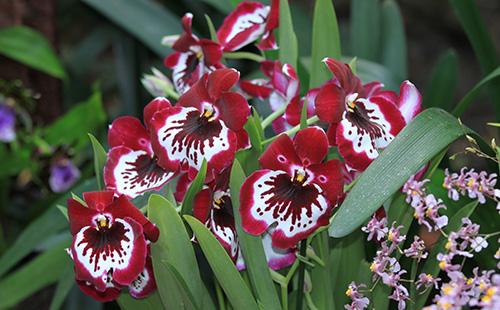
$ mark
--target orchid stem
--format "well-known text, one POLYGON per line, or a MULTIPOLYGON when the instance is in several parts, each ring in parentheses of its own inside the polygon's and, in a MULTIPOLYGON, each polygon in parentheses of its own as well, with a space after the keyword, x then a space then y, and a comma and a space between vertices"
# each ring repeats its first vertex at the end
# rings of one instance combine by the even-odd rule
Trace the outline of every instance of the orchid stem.
MULTIPOLYGON (((410 284, 410 299, 415 299, 416 297, 416 287, 415 283, 418 265, 418 263, 416 259, 414 260, 413 260, 411 268, 411 273, 410 277, 412 281, 410 284)), ((414 310, 415 308, 415 303, 410 303, 410 310, 414 310)))
MULTIPOLYGON (((305 268, 305 264, 300 264, 299 268, 298 281, 298 287, 296 303, 296 309, 298 310, 302 310, 302 303, 304 292, 304 288, 305 268)), ((300 246, 300 253, 301 257, 306 255, 307 245, 307 240, 302 240, 300 246)))
MULTIPOLYGON (((298 125, 284 132, 283 133, 287 135, 292 135, 296 133, 300 130, 300 125, 298 125)), ((319 121, 319 119, 317 116, 313 116, 307 120, 307 124, 308 126, 313 124, 319 121)), ((263 141, 261 144, 264 145, 268 144, 275 140, 279 135, 277 135, 273 137, 263 141)))
POLYGON ((268 126, 276 119, 284 113, 286 109, 286 105, 285 105, 282 107, 273 112, 262 121, 261 126, 262 124, 262 129, 264 129, 268 126))
POLYGON ((259 63, 265 60, 265 58, 257 54, 252 53, 248 52, 228 52, 223 54, 224 58, 229 59, 245 59, 254 61, 259 63))
POLYGON ((288 310, 288 285, 281 285, 281 290, 282 308, 284 310, 288 310))

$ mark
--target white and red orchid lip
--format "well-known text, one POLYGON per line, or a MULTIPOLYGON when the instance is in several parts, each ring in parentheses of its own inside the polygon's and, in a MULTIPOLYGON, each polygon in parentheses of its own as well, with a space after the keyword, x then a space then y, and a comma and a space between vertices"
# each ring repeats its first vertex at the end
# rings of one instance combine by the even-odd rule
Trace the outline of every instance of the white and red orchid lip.
POLYGON ((379 154, 378 150, 386 147, 394 138, 405 125, 405 121, 396 107, 390 102, 381 97, 373 97, 369 99, 358 99, 355 104, 352 111, 345 111, 342 120, 337 129, 336 141, 338 145, 339 151, 349 166, 359 171, 363 171, 379 154))
POLYGON ((236 151, 237 139, 235 133, 228 129, 222 121, 217 120, 209 121, 196 108, 186 108, 177 106, 172 108, 161 111, 155 114, 152 122, 154 127, 153 140, 153 146, 159 158, 158 164, 167 169, 177 169, 182 162, 187 162, 189 166, 188 174, 193 177, 201 167, 203 159, 207 160, 207 167, 210 171, 213 169, 220 171, 231 163, 236 151))
POLYGON ((109 302, 114 300, 119 297, 121 291, 121 287, 113 284, 107 288, 103 291, 98 291, 90 282, 78 280, 76 282, 81 290, 86 294, 96 300, 100 302, 109 302))
POLYGON ((108 154, 108 159, 104 168, 104 176, 106 188, 113 191, 119 195, 124 195, 132 199, 148 191, 152 191, 160 189, 175 176, 176 172, 165 170, 156 164, 156 160, 147 153, 141 150, 135 151, 124 146, 113 147, 108 154))
POLYGON ((241 2, 224 20, 224 21, 217 33, 218 40, 223 47, 224 45, 224 51, 232 51, 237 50, 246 45, 257 40, 261 36, 263 35, 266 29, 266 22, 271 8, 258 2, 241 2))
POLYGON ((276 224, 272 237, 272 245, 278 248, 287 249, 295 246, 297 242, 305 238, 320 226, 328 225, 331 208, 328 201, 322 194, 322 190, 317 184, 298 185, 291 179, 289 174, 283 171, 260 170, 249 176, 243 185, 240 193, 241 205, 240 209, 243 229, 250 234, 259 235, 265 232, 269 226, 276 224))
POLYGON ((212 232, 232 259, 236 262, 239 248, 239 243, 236 231, 232 207, 229 191, 215 190, 206 187, 195 196, 193 211, 194 216, 207 225, 207 226, 212 232))
POLYGON ((111 222, 106 216, 101 215, 95 226, 87 226, 82 228, 74 237, 71 248, 72 256, 74 260, 77 279, 90 282, 99 291, 104 291, 112 280, 119 284, 124 285, 130 284, 142 270, 144 266, 146 255, 146 241, 143 234, 142 226, 131 218, 119 219, 115 219, 111 222), (109 273, 111 270, 111 280, 109 273))

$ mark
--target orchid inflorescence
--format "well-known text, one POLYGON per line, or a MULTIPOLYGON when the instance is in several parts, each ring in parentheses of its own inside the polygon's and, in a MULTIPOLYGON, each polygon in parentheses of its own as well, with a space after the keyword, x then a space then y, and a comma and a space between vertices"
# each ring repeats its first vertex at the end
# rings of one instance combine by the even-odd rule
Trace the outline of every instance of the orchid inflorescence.
MULTIPOLYGON (((240 246, 241 233, 260 236, 267 263, 272 270, 279 270, 306 261, 309 265, 306 248, 316 232, 329 225, 335 209, 348 194, 343 186, 355 181, 421 110, 421 94, 411 82, 403 81, 398 92, 383 89, 383 84, 377 81, 364 84, 347 63, 328 57, 323 60, 332 77, 323 84, 301 93, 299 76, 292 65, 275 60, 259 58, 263 79, 240 80, 240 71, 226 66, 224 59, 253 42, 262 50, 278 48, 272 31, 278 26, 279 1, 272 1, 271 7, 255 2, 242 2, 225 19, 213 38, 200 38, 192 32, 193 15, 189 13, 182 18, 183 34, 163 39, 175 51, 165 58, 165 65, 172 70, 172 83, 156 69, 142 82, 156 97, 143 108, 143 121, 131 116, 118 117, 109 127, 107 159, 103 169, 105 191, 84 193, 84 200, 68 199, 68 212, 73 242, 68 252, 74 261, 77 283, 84 292, 101 301, 114 300, 124 288, 135 298, 147 297, 156 287, 151 256, 151 244, 158 240, 159 230, 130 201, 140 196, 175 184, 175 202, 182 204, 189 187, 202 174, 202 186, 193 196, 192 213, 216 238, 239 271, 246 268, 244 254, 240 246), (232 167, 238 155, 248 150, 260 149, 270 143, 258 157, 259 168, 250 170, 236 197, 230 185, 232 167), (249 97, 268 100, 272 113, 260 123, 259 144, 255 146, 247 126, 249 118, 260 118, 252 113, 249 97), (276 135, 263 142, 265 128, 270 125, 276 135), (235 199, 240 203, 237 216, 233 208, 235 199), (236 217, 241 218, 241 230, 237 226, 236 217)), ((380 283, 392 289, 388 298, 397 302, 401 310, 411 301, 407 282, 411 282, 420 292, 436 288, 444 281, 434 275, 422 273, 414 281, 405 279, 408 273, 398 261, 401 255, 418 262, 429 259, 428 246, 418 235, 406 241, 406 228, 395 222, 388 224, 388 216, 381 208, 362 229, 379 247, 369 268, 374 286, 380 283)), ((471 247, 475 252, 487 246, 486 237, 479 234, 479 226, 466 221, 458 232, 443 233, 448 221, 443 201, 426 190, 427 180, 420 180, 418 175, 409 179, 402 189, 418 223, 431 232, 441 233, 448 238, 447 253, 438 254, 439 265, 453 282, 462 267, 451 262, 455 255, 472 257, 471 247)), ((495 188, 496 176, 472 171, 446 175, 445 186, 454 201, 465 194, 483 204, 486 197, 499 201, 499 191, 495 188)), ((485 283, 469 286, 475 290, 467 302, 479 305, 496 302, 497 278, 487 272, 472 279, 485 283)), ((352 301, 345 309, 365 309, 371 302, 363 295, 368 285, 352 282, 345 293, 352 301)), ((446 295, 448 291, 442 284, 441 289, 446 295)), ((436 297, 437 305, 445 303, 436 297)))

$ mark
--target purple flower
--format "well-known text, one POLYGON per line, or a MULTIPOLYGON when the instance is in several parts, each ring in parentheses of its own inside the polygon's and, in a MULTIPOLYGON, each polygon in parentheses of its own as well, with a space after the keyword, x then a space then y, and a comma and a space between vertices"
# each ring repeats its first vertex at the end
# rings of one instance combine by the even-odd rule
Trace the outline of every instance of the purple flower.
POLYGON ((391 241, 394 246, 397 246, 406 239, 406 236, 405 235, 401 235, 400 230, 403 226, 401 226, 395 227, 395 223, 393 223, 388 233, 388 240, 391 241))
POLYGON ((351 282, 346 292, 346 295, 352 300, 351 304, 348 304, 343 307, 348 310, 361 310, 367 308, 367 307, 369 303, 369 299, 366 297, 360 292, 359 293, 359 288, 362 288, 367 286, 361 283, 358 287, 355 282, 351 282))
POLYGON ((392 293, 388 298, 393 300, 398 301, 398 310, 406 309, 406 302, 409 298, 408 290, 401 284, 398 284, 394 289, 392 293))
POLYGON ((427 258, 428 254, 425 250, 425 244, 424 242, 419 236, 415 235, 414 240, 411 244, 409 248, 408 248, 403 251, 405 255, 406 256, 418 260, 427 258))
POLYGON ((0 142, 10 142, 16 139, 15 124, 16 118, 14 109, 13 109, 5 104, 0 103, 0 142))
POLYGON ((58 193, 64 192, 73 186, 80 177, 80 172, 69 159, 63 158, 65 159, 60 159, 53 163, 50 169, 49 185, 52 191, 58 193))
POLYGON ((420 204, 422 200, 425 195, 425 189, 424 187, 425 183, 429 182, 431 180, 427 179, 426 179, 422 181, 415 180, 414 176, 412 176, 404 185, 402 191, 404 193, 407 195, 406 201, 408 204, 409 202, 412 207, 415 207, 420 204))
POLYGON ((382 240, 384 238, 388 231, 387 225, 387 221, 386 217, 384 217, 380 220, 378 220, 376 215, 373 215, 372 219, 367 223, 367 225, 361 228, 362 231, 369 234, 368 235, 367 240, 369 241, 373 239, 374 237, 378 241, 382 240))
POLYGON ((459 174, 455 173, 450 174, 448 170, 445 170, 445 178, 442 186, 448 190, 448 195, 451 199, 456 200, 465 195, 472 199, 477 199, 479 203, 484 204, 487 197, 497 202, 497 209, 500 209, 500 190, 495 189, 497 178, 497 174, 488 174, 486 171, 476 172, 471 168, 468 172, 466 167, 461 169, 459 174))
POLYGON ((417 289, 419 289, 422 287, 429 288, 433 286, 437 289, 438 289, 438 282, 442 279, 438 278, 435 278, 430 274, 421 273, 418 277, 418 279, 415 283, 417 289))

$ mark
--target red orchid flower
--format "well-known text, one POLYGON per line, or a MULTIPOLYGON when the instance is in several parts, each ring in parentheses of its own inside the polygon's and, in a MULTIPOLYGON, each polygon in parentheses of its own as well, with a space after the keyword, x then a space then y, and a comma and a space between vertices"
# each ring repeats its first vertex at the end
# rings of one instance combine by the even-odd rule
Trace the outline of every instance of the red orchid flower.
POLYGON ((245 180, 240 193, 242 226, 245 231, 254 235, 259 235, 263 233, 272 225, 276 225, 271 237, 273 246, 284 249, 293 247, 301 240, 307 237, 319 227, 328 225, 331 212, 342 194, 343 186, 340 161, 336 160, 323 161, 328 151, 328 141, 325 133, 320 127, 312 127, 301 130, 297 133, 293 140, 286 135, 279 136, 266 150, 259 159, 262 169, 255 172, 245 180))
POLYGON ((149 120, 153 114, 157 111, 170 106, 170 102, 164 98, 156 98, 147 105, 144 109, 144 118, 145 128, 136 117, 125 116, 115 119, 109 129, 108 136, 108 141, 110 148, 106 164, 104 168, 104 178, 107 190, 112 190, 118 195, 125 195, 129 198, 134 198, 147 191, 158 190, 175 176, 177 169, 170 170, 166 170, 157 165, 157 159, 153 152, 151 145, 149 120))
MULTIPOLYGON (((246 268, 242 255, 236 230, 232 204, 229 187, 229 175, 230 169, 228 168, 221 174, 210 184, 204 187, 195 197, 193 209, 193 215, 206 225, 215 236, 236 264, 237 267, 240 271, 246 268)), ((277 270, 291 265, 295 260, 295 249, 291 249, 283 250, 272 247, 269 234, 265 234, 263 238, 263 244, 266 257, 270 268, 277 270)))
POLYGON ((192 22, 193 14, 187 13, 182 17, 182 22, 184 33, 173 42, 169 42, 172 37, 167 37, 166 44, 172 43, 172 47, 176 52, 165 58, 165 66, 173 70, 172 77, 176 89, 180 94, 184 93, 205 74, 223 66, 220 62, 223 48, 220 44, 208 39, 200 39, 192 33, 192 22))
POLYGON ((283 65, 278 61, 263 61, 261 64, 261 70, 268 78, 268 80, 260 79, 256 79, 248 81, 241 81, 240 86, 243 91, 251 96, 263 99, 268 98, 272 110, 275 111, 287 106, 284 115, 274 120, 272 125, 275 132, 280 133, 300 123, 300 117, 303 104, 307 98, 308 108, 308 117, 312 116, 314 112, 314 105, 313 107, 314 98, 320 89, 311 89, 306 95, 304 99, 299 96, 300 82, 294 68, 288 64, 283 65))
MULTIPOLYGON (((83 194, 86 206, 74 199, 68 199, 68 214, 70 225, 70 229, 73 239, 69 252, 75 264, 75 272, 76 278, 82 290, 92 296, 104 299, 112 298, 121 287, 131 285, 135 281, 142 280, 154 281, 150 271, 147 278, 140 273, 145 270, 148 251, 147 246, 147 240, 154 242, 158 239, 159 230, 133 205, 123 195, 115 199, 113 191, 104 191, 102 192, 88 192, 83 194)), ((152 284, 144 283, 144 285, 135 285, 139 288, 152 287, 152 284)))
POLYGON ((279 0, 273 0, 271 7, 265 5, 259 2, 253 2, 245 1, 240 3, 224 20, 217 33, 217 37, 225 52, 235 51, 257 40, 262 37, 261 42, 257 45, 261 49, 276 49, 277 47, 274 36, 272 32, 278 26, 279 10, 279 0))
POLYGON ((354 75, 349 66, 339 61, 327 57, 323 61, 334 75, 336 80, 323 86, 317 96, 315 103, 315 109, 319 119, 330 124, 328 131, 329 140, 332 145, 337 145, 340 153, 349 167, 357 171, 364 171, 367 167, 379 154, 379 150, 385 148, 411 119, 420 111, 421 97, 415 86, 407 81, 402 83, 399 97, 395 92, 380 90, 383 85, 377 81, 363 85, 358 77, 354 75))
POLYGON ((250 114, 250 108, 245 98, 240 94, 229 91, 237 82, 239 78, 239 72, 233 69, 219 69, 211 73, 204 75, 190 90, 180 97, 176 106, 163 109, 155 113, 151 121, 152 131, 152 144, 154 152, 159 157, 158 164, 167 170, 174 170, 180 165, 184 166, 191 181, 201 166, 204 158, 207 162, 207 181, 212 180, 215 175, 231 164, 237 149, 248 145, 248 136, 243 127, 250 114))

